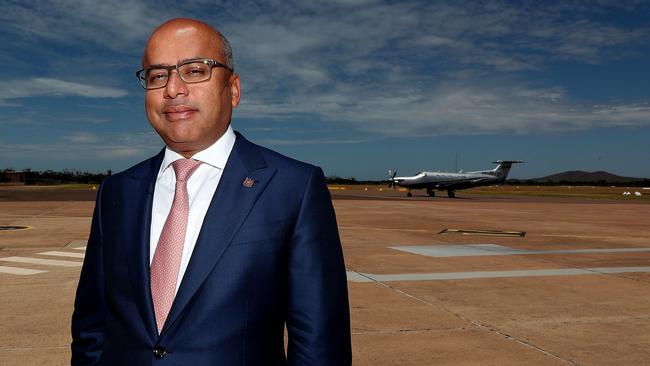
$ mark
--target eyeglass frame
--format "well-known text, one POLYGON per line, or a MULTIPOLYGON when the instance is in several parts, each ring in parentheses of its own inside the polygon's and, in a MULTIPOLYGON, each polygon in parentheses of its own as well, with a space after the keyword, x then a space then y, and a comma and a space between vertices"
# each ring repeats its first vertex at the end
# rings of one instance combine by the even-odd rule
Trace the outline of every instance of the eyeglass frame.
POLYGON ((212 69, 215 67, 223 68, 233 73, 234 73, 234 68, 213 59, 196 58, 198 59, 191 59, 182 61, 174 65, 164 66, 166 65, 158 65, 152 66, 138 70, 135 74, 140 83, 141 87, 147 91, 161 89, 167 87, 168 84, 171 77, 171 71, 175 69, 181 80, 187 84, 192 84, 204 82, 210 80, 212 75, 212 69), (200 81, 188 81, 184 80, 182 75, 179 71, 179 67, 189 64, 198 62, 210 65, 210 73, 207 79, 200 81), (146 88, 146 79, 140 75, 152 69, 163 69, 167 70, 167 80, 163 86, 152 88, 146 88))

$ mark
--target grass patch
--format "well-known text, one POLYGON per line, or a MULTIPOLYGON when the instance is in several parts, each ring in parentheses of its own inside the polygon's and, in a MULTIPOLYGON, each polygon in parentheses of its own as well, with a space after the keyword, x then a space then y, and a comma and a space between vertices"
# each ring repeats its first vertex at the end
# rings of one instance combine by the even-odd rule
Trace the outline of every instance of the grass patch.
POLYGON ((650 192, 636 188, 612 187, 570 186, 541 186, 537 187, 525 186, 516 187, 516 186, 491 186, 470 189, 466 190, 466 193, 484 196, 490 196, 509 195, 538 197, 561 198, 576 198, 602 200, 603 199, 636 202, 650 202, 650 192), (622 195, 625 191, 633 193, 629 196, 622 195), (633 192, 640 192, 643 196, 635 196, 633 192))

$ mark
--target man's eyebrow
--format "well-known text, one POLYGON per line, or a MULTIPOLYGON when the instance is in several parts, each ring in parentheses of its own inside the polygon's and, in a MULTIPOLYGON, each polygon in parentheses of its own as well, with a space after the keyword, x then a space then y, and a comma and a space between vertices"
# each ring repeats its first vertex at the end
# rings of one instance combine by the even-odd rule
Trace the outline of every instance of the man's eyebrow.
POLYGON ((179 63, 181 63, 189 61, 197 60, 212 59, 208 57, 203 57, 197 56, 199 57, 193 57, 184 59, 179 61, 179 63))
MULTIPOLYGON (((189 61, 205 59, 211 59, 206 57, 202 57, 198 56, 200 57, 192 57, 188 58, 178 61, 178 65, 179 64, 189 61)), ((149 65, 147 68, 166 67, 170 66, 174 66, 175 65, 159 64, 151 64, 153 65, 149 65)))
POLYGON ((170 65, 160 64, 151 64, 153 65, 149 65, 145 68, 147 69, 152 68, 162 67, 166 67, 170 65))

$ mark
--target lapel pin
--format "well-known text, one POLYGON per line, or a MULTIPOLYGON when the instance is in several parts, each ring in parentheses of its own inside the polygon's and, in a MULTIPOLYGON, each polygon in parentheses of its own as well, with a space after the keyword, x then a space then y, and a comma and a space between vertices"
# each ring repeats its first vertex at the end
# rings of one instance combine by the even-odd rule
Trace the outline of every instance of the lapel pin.
POLYGON ((251 188, 254 184, 254 180, 247 176, 243 182, 243 186, 247 188, 251 188))

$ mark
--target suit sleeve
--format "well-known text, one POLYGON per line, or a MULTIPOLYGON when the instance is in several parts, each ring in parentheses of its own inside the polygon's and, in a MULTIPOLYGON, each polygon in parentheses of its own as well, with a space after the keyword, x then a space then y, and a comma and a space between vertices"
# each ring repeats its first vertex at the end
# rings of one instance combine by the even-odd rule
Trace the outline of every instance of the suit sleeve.
POLYGON ((102 248, 102 195, 107 178, 99 189, 93 215, 90 233, 83 265, 76 294, 71 324, 72 338, 71 351, 72 355, 71 366, 93 365, 97 363, 101 354, 104 342, 105 316, 106 312, 103 271, 102 248))
POLYGON ((351 365, 350 323, 346 274, 342 250, 334 211, 323 173, 320 168, 314 168, 307 184, 291 240, 288 258, 288 308, 287 321, 288 339, 287 360, 289 365, 351 365))

